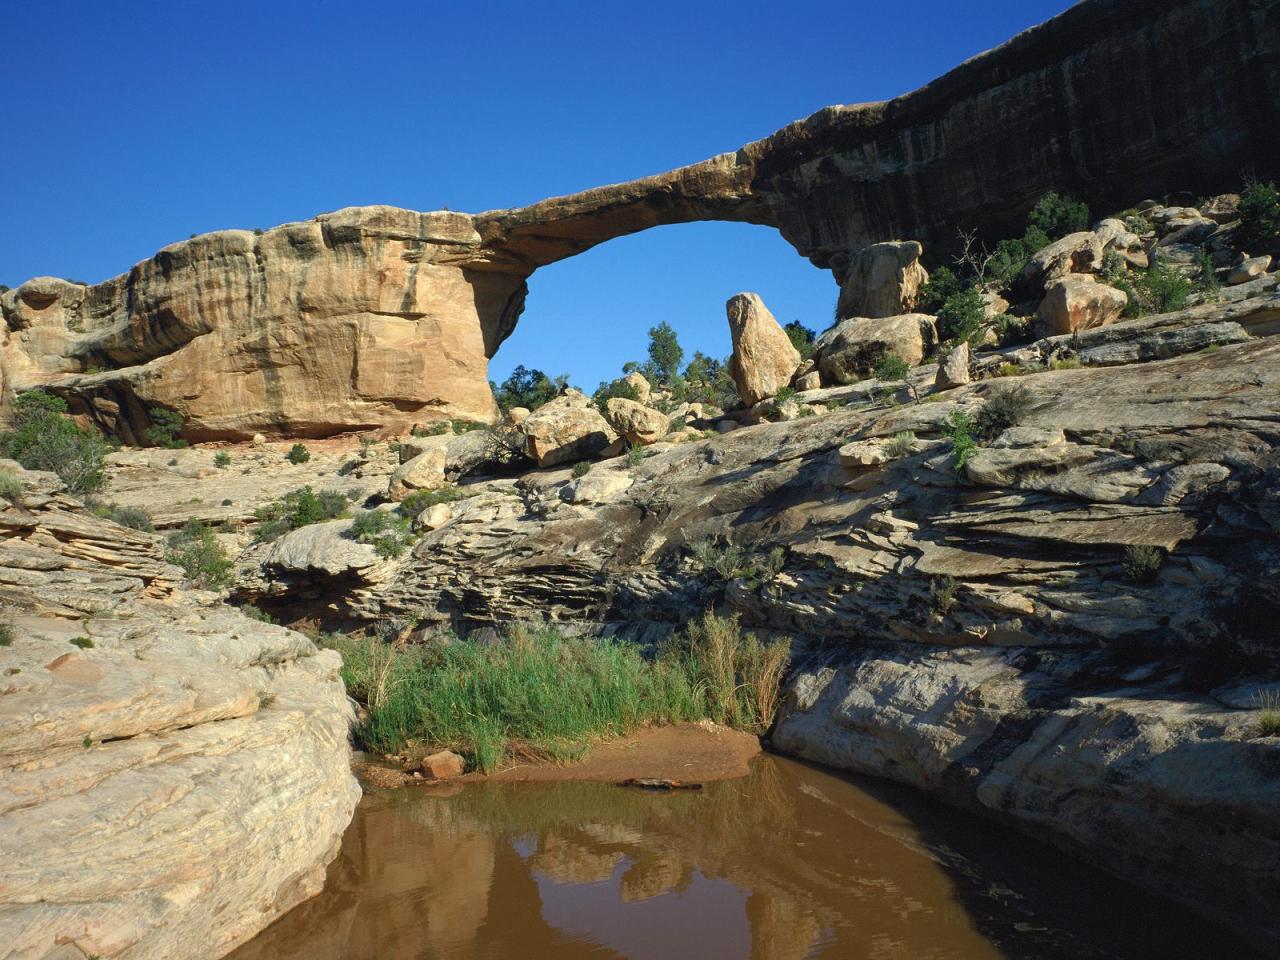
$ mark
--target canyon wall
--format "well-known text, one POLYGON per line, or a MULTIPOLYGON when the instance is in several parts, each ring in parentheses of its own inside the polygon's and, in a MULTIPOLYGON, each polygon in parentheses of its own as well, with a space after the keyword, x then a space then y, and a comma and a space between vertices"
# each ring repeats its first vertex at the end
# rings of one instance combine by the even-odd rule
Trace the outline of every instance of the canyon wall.
POLYGON ((1280 168, 1280 0, 1192 0, 1156 5, 1139 0, 1088 0, 913 92, 884 103, 829 107, 736 151, 666 173, 504 211, 419 213, 387 207, 352 208, 265 232, 223 231, 171 245, 122 276, 89 287, 40 277, 0 296, 6 328, 3 367, 5 396, 42 384, 70 399, 75 410, 131 441, 143 434, 155 407, 181 413, 189 439, 244 438, 258 431, 283 436, 316 436, 448 418, 490 420, 495 412, 487 381, 487 361, 515 326, 533 270, 619 236, 661 224, 706 220, 744 221, 775 227, 800 253, 841 279, 852 253, 871 242, 895 237, 921 239, 935 256, 954 244, 958 227, 977 228, 993 236, 1015 233, 1027 209, 1048 189, 1068 190, 1103 210, 1145 195, 1233 188, 1249 170, 1266 176, 1280 168))

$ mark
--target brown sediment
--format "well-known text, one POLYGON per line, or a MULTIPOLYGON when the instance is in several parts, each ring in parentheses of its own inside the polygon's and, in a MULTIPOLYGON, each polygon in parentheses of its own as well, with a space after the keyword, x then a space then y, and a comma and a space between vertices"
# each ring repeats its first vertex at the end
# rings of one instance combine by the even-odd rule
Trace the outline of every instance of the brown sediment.
MULTIPOLYGON (((643 728, 626 735, 594 743, 583 759, 563 764, 549 759, 514 759, 490 774, 471 772, 451 782, 467 783, 487 780, 506 782, 537 781, 581 781, 615 783, 627 780, 667 780, 688 782, 710 782, 747 776, 750 761, 762 752, 758 736, 706 721, 643 728)), ((352 767, 366 787, 387 788, 414 785, 439 785, 440 781, 431 781, 369 758, 355 762, 352 767)))

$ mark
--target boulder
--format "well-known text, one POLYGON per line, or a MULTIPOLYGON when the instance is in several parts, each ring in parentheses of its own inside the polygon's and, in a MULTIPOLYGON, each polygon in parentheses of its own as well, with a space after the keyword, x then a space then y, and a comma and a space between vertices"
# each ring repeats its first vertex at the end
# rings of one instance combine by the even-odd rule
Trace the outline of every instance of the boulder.
POLYGON ((514 407, 507 411, 505 420, 508 425, 514 426, 519 424, 530 415, 531 411, 527 408, 523 407, 514 407))
POLYGON ((1239 194, 1230 193, 1217 196, 1208 201, 1200 210, 1201 215, 1222 224, 1229 223, 1239 219, 1239 206, 1241 199, 1239 194))
POLYGON ((421 449, 420 453, 398 467, 389 481, 388 495, 394 500, 401 500, 413 490, 432 489, 441 486, 447 482, 445 477, 446 443, 449 438, 443 436, 423 439, 438 441, 421 449))
POLYGON ((1046 289, 1051 282, 1072 274, 1091 274, 1099 272, 1103 268, 1104 248, 1104 238, 1091 230, 1073 233, 1053 242, 1032 256, 1023 270, 1023 277, 1035 291, 1046 289))
POLYGON ((461 756, 450 750, 443 750, 422 758, 419 768, 426 780, 447 780, 461 776, 465 769, 465 761, 461 756))
POLYGON ((837 316, 879 318, 910 313, 915 307, 919 289, 928 281, 928 274, 919 260, 924 248, 918 241, 888 241, 871 245, 854 254, 844 274, 837 307, 837 316))
POLYGON ((630 473, 619 470, 596 469, 569 482, 560 490, 560 498, 567 503, 590 504, 605 503, 630 487, 635 479, 630 473))
POLYGON ((970 364, 970 349, 967 342, 962 342, 947 354, 939 366, 935 381, 935 385, 940 389, 947 389, 967 384, 971 381, 970 364))
POLYGON ((591 400, 577 390, 571 389, 539 408, 522 421, 517 428, 525 439, 526 454, 540 467, 549 467, 599 456, 619 444, 619 436, 599 412, 591 400))
POLYGON ((1263 276, 1270 267, 1272 258, 1268 255, 1248 258, 1232 268, 1227 278, 1227 283, 1231 285, 1238 285, 1263 276))
POLYGON ((1154 261, 1156 265, 1168 267, 1184 272, 1198 269, 1203 250, 1198 244, 1188 243, 1174 243, 1156 247, 1153 252, 1154 261))
POLYGON ((813 390, 820 389, 822 384, 820 374, 817 370, 813 370, 798 377, 794 380, 794 386, 797 391, 803 392, 813 390))
POLYGON ((636 399, 641 403, 647 403, 650 398, 652 390, 648 381, 640 372, 633 372, 623 377, 623 382, 627 384, 633 388, 637 394, 636 399))
POLYGON ((1119 318, 1128 301, 1128 296, 1122 291, 1086 276, 1069 276, 1050 283, 1037 312, 1037 328, 1040 336, 1053 336, 1109 325, 1119 318))
POLYGON ((779 389, 789 384, 792 375, 801 362, 801 357, 785 332, 757 294, 741 293, 731 298, 725 306, 732 339, 733 351, 728 367, 741 399, 749 406, 775 395, 779 389))
POLYGON ((641 403, 624 398, 610 398, 606 405, 606 418, 611 426, 630 444, 653 444, 666 435, 669 427, 669 421, 666 415, 641 403))
POLYGON ((912 366, 919 365, 937 340, 934 318, 923 314, 906 314, 887 318, 853 318, 845 320, 821 335, 816 342, 822 381, 832 384, 847 384, 869 375, 880 360, 889 355, 900 357, 912 366))
POLYGON ((493 438, 489 430, 472 430, 458 435, 446 434, 424 437, 411 437, 401 441, 400 449, 401 465, 391 476, 388 493, 392 499, 401 500, 413 489, 431 489, 456 480, 492 461, 494 457, 493 438))
POLYGON ((305 525, 287 533, 270 545, 261 563, 275 573, 329 577, 349 576, 363 579, 363 573, 379 563, 379 557, 371 545, 359 542, 346 535, 351 523, 345 518, 325 522, 305 525))

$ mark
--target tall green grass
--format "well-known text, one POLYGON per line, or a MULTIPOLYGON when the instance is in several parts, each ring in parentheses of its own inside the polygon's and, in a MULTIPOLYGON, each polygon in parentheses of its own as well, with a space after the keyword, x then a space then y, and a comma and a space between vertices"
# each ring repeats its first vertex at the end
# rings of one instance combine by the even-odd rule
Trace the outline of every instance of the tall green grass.
POLYGON ((367 711, 357 733, 362 746, 389 754, 417 746, 450 747, 466 755, 479 770, 492 771, 508 756, 519 754, 549 757, 561 761, 581 756, 594 738, 622 735, 643 725, 709 719, 753 730, 764 730, 771 721, 788 648, 785 642, 764 643, 742 633, 736 619, 707 614, 678 635, 654 658, 646 658, 635 645, 607 638, 567 637, 553 628, 512 627, 504 638, 488 643, 446 638, 419 645, 405 645, 359 635, 329 636, 325 641, 344 656, 343 675, 350 693, 367 711))

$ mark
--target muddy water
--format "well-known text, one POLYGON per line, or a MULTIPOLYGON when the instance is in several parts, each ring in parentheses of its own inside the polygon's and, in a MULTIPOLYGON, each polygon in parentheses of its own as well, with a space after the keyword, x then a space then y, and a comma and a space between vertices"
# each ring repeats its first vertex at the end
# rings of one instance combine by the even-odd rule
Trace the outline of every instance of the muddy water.
POLYGON ((411 789, 364 797, 321 895, 296 909, 233 955, 236 960, 404 960, 411 958, 570 960, 577 958, 799 960, 803 958, 871 958, 875 960, 1089 958, 1246 957, 1250 954, 1185 916, 1184 910, 1150 899, 1037 845, 906 792, 848 779, 767 755, 755 761, 749 778, 706 785, 702 792, 657 794, 592 783, 475 784, 438 791, 411 789))

